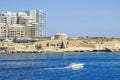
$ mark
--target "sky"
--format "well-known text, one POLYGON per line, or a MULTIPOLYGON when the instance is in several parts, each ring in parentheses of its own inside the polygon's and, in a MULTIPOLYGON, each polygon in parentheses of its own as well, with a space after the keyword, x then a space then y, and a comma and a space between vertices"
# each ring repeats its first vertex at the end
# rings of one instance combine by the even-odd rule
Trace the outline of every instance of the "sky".
POLYGON ((57 33, 67 33, 69 37, 76 37, 93 36, 97 36, 116 37, 120 37, 120 0, 1 0, 0 3, 0 12, 4 12, 8 11, 15 12, 24 12, 25 10, 38 9, 42 10, 46 10, 46 30, 47 36, 51 36, 57 33))

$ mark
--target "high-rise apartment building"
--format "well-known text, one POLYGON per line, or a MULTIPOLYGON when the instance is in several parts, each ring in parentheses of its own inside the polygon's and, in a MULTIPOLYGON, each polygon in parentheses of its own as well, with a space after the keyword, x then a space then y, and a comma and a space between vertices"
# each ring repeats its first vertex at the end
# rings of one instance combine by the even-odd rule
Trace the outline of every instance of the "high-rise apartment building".
POLYGON ((27 10, 29 11, 25 11, 37 24, 35 28, 35 36, 46 36, 46 11, 42 10, 27 10))
POLYGON ((17 24, 17 13, 10 12, 6 11, 8 12, 4 12, 0 13, 0 20, 1 18, 0 23, 4 23, 9 25, 13 24, 17 24))
POLYGON ((44 36, 46 35, 46 11, 40 10, 28 10, 30 11, 22 12, 15 13, 13 12, 0 12, 0 38, 4 38, 4 39, 17 37, 20 38, 31 38, 37 36, 35 37, 44 36), (24 32, 24 34, 21 33, 24 32))
POLYGON ((33 19, 33 18, 27 15, 27 13, 18 13, 18 19, 19 17, 18 22, 18 23, 24 25, 26 30, 26 38, 30 38, 34 36, 35 36, 35 28, 37 24, 33 19))

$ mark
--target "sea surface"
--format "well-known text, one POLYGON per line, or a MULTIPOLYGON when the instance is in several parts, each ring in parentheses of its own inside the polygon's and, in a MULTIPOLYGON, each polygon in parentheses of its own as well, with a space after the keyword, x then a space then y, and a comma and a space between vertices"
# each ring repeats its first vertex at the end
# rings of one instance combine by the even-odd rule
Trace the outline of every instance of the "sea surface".
POLYGON ((0 80, 120 80, 120 53, 107 53, 103 52, 91 53, 93 52, 87 53, 88 52, 84 53, 23 53, 5 54, 0 54, 0 80), (71 63, 81 64, 85 65, 81 68, 76 70, 72 69, 69 67, 71 63))

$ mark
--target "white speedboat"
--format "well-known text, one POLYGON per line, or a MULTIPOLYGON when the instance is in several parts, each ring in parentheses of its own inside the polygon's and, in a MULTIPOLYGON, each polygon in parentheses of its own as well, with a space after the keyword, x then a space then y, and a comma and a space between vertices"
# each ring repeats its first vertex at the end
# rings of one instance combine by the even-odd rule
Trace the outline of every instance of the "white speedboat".
POLYGON ((73 70, 78 70, 84 67, 84 64, 80 63, 71 63, 68 67, 73 70))

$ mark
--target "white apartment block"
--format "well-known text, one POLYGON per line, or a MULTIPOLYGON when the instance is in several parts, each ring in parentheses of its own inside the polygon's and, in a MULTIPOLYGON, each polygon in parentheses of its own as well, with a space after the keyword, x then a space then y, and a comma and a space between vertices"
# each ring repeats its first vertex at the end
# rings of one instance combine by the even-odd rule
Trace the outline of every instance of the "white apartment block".
POLYGON ((17 13, 9 12, 4 12, 0 13, 0 20, 1 18, 0 23, 5 23, 9 25, 12 24, 17 24, 17 13))

